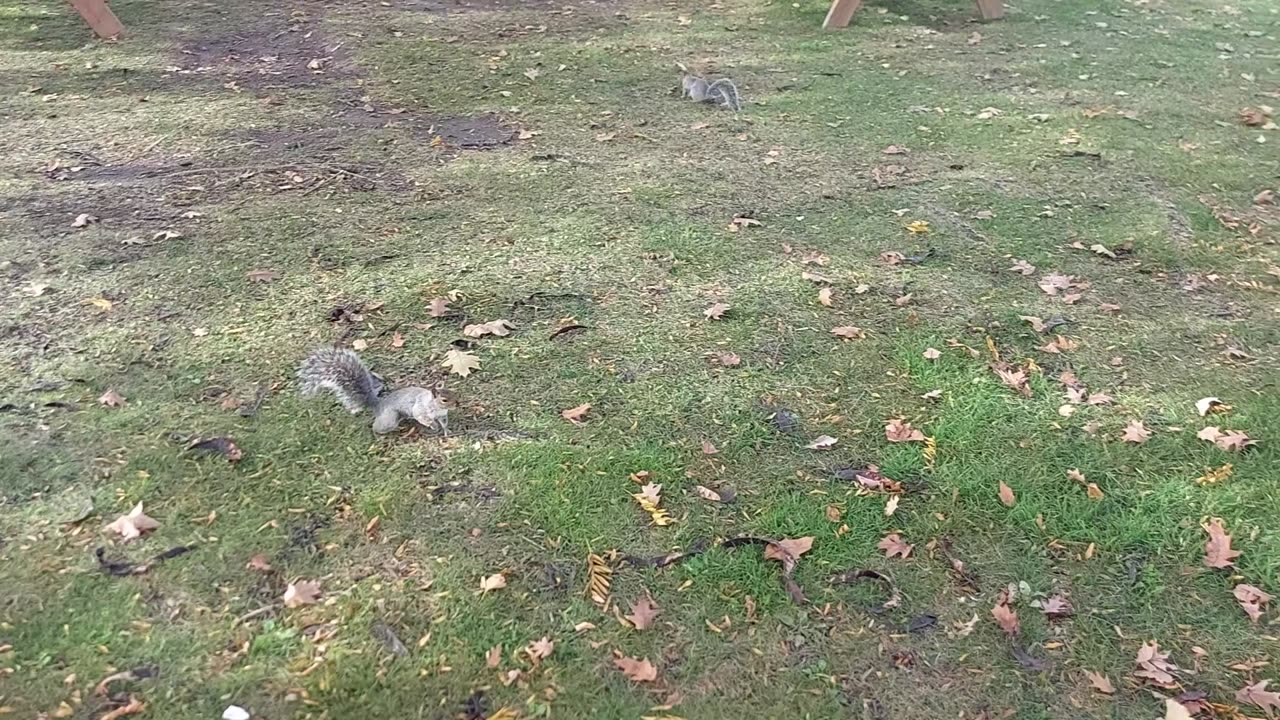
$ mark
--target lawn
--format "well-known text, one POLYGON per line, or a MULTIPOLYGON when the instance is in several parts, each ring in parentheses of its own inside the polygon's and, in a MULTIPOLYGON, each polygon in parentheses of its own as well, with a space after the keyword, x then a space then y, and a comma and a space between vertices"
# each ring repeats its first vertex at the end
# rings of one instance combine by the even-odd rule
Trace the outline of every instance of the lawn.
POLYGON ((822 32, 823 4, 732 0, 712 4, 635 2, 114 0, 128 36, 98 42, 64 3, 0 0, 0 274, 6 279, 0 336, 0 717, 217 719, 232 704, 259 718, 1028 718, 1225 718, 1270 717, 1278 640, 1280 465, 1280 139, 1269 106, 1280 106, 1280 16, 1270 0, 1026 1, 998 22, 976 23, 972 4, 934 0, 870 1, 844 31, 822 32), (311 350, 353 347, 390 386, 443 384, 457 399, 446 436, 411 424, 383 436, 329 398, 301 398, 294 373, 311 350), (740 113, 680 99, 680 67, 735 81, 746 103, 740 113), (139 503, 159 527, 128 542, 111 524, 139 503), (480 366, 464 378, 443 366, 448 352, 472 353, 480 366), (510 334, 466 337, 467 326, 506 319, 510 334))

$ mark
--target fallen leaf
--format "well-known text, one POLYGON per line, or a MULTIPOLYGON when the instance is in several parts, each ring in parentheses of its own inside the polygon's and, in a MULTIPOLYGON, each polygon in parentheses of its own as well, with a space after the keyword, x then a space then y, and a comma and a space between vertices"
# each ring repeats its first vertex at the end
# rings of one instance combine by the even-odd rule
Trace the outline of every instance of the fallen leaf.
POLYGON ((1234 565, 1233 560, 1243 553, 1231 548, 1232 537, 1226 533, 1220 518, 1213 518, 1201 526, 1210 537, 1205 546, 1205 556, 1203 560, 1204 565, 1211 568, 1226 568, 1234 565))
POLYGON ((268 283, 274 281, 278 276, 275 271, 267 269, 256 269, 247 272, 247 277, 250 282, 255 283, 268 283))
POLYGON ((498 667, 501 662, 503 650, 503 646, 498 644, 489 649, 485 654, 486 666, 491 669, 498 667))
POLYGON ((1091 482, 1086 485, 1086 493, 1088 498, 1092 500, 1100 500, 1104 498, 1104 493, 1096 483, 1091 482))
POLYGON ((103 406, 115 408, 122 407, 126 402, 126 398, 113 389, 109 389, 98 398, 98 402, 103 406))
POLYGON ((827 520, 834 523, 836 522, 840 522, 843 514, 841 509, 835 505, 827 505, 824 512, 827 520))
POLYGON ((820 450, 824 450, 829 449, 838 443, 838 439, 828 435, 821 435, 805 446, 807 449, 820 450))
POLYGON ((1267 604, 1273 599, 1271 595, 1254 586, 1246 584, 1237 584, 1232 593, 1244 611, 1253 623, 1257 623, 1263 612, 1261 606, 1267 604))
POLYGON ((107 299, 100 297, 86 299, 84 302, 92 305, 104 312, 110 311, 113 307, 113 302, 107 299))
POLYGON ((832 334, 845 339, 861 339, 866 337, 865 331, 855 326, 841 326, 833 328, 830 332, 832 334))
POLYGON ((829 283, 833 281, 826 276, 806 270, 802 271, 802 279, 817 283, 829 283))
POLYGON ((701 448, 704 455, 711 455, 718 454, 719 450, 714 444, 704 438, 701 442, 701 448))
POLYGON ((1273 710, 1280 709, 1280 693, 1265 690, 1270 680, 1261 680, 1238 691, 1235 696, 1236 702, 1251 704, 1263 710, 1270 717, 1274 717, 1273 710))
POLYGON ((1016 259, 1008 270, 1027 276, 1034 274, 1037 268, 1024 260, 1016 259))
POLYGON ((1172 673, 1179 668, 1168 661, 1169 654, 1160 651, 1158 643, 1154 641, 1150 641, 1141 647, 1135 661, 1139 669, 1132 674, 1136 677, 1144 679, 1158 686, 1166 688, 1172 688, 1177 687, 1172 673))
POLYGON ((446 354, 442 366, 447 368, 453 373, 465 378, 474 370, 479 369, 481 361, 474 353, 460 350, 452 347, 446 354))
POLYGON ((1244 433, 1236 431, 1228 431, 1215 438, 1213 442, 1219 447, 1224 450, 1231 451, 1240 451, 1249 446, 1257 444, 1244 433))
POLYGON ((1099 392, 1089 394, 1085 400, 1085 404, 1093 406, 1106 405, 1110 404, 1114 401, 1113 397, 1107 394, 1099 392))
POLYGON ((1038 348, 1040 351, 1053 354, 1058 354, 1074 350, 1078 347, 1078 343, 1075 341, 1060 335, 1056 335, 1054 340, 1047 344, 1038 348))
POLYGON ((660 508, 662 485, 650 482, 641 487, 641 492, 631 495, 637 502, 651 517, 653 523, 657 526, 668 526, 675 522, 667 510, 660 508))
POLYGON ((992 365, 992 369, 1003 384, 1017 391, 1021 394, 1027 397, 1031 396, 1032 392, 1029 386, 1029 379, 1025 370, 1018 368, 1012 368, 1003 363, 992 365))
POLYGON ((479 338, 485 335, 490 334, 501 337, 509 335, 514 326, 510 321, 504 319, 500 319, 481 324, 473 324, 465 326, 463 330, 463 335, 472 338, 479 338))
POLYGON ((1036 316, 1027 316, 1019 316, 1020 319, 1030 324, 1033 330, 1038 333, 1044 333, 1048 328, 1043 319, 1036 316))
POLYGON ((319 581, 300 580, 288 584, 282 599, 285 608, 297 608, 302 606, 315 604, 318 600, 321 593, 321 586, 319 581))
POLYGON ((894 418, 887 421, 884 429, 886 440, 890 442, 912 442, 916 441, 923 442, 925 438, 924 434, 919 430, 912 427, 910 423, 901 418, 894 418))
POLYGON ((832 299, 833 292, 831 288, 821 288, 818 293, 818 302, 822 305, 828 307, 833 307, 833 297, 832 299))
POLYGON ((489 576, 481 577, 480 586, 482 593, 486 593, 490 591, 501 589, 506 587, 506 580, 505 575, 501 573, 497 573, 489 576))
POLYGON ((1123 441, 1136 444, 1143 444, 1152 436, 1153 432, 1147 429, 1141 420, 1130 420, 1125 428, 1121 438, 1123 441))
POLYGON ((84 227, 99 221, 99 217, 86 213, 81 213, 73 221, 72 225, 77 228, 84 227))
POLYGON ((357 338, 359 339, 354 340, 352 344, 353 349, 357 351, 365 351, 368 347, 368 341, 362 338, 357 338))
POLYGON ((903 541, 898 533, 891 533, 880 540, 876 547, 886 553, 886 558, 891 558, 896 555, 904 559, 908 558, 914 546, 903 541))
POLYGON ((716 355, 716 360, 722 367, 732 367, 740 365, 742 359, 737 354, 730 352, 721 352, 716 355))
POLYGON ((103 530, 119 533, 125 541, 138 538, 147 533, 158 528, 159 523, 145 514, 143 510, 143 503, 140 502, 132 508, 128 514, 121 516, 111 523, 105 526, 103 530))
POLYGON ((532 643, 525 648, 525 652, 535 663, 550 656, 554 650, 555 642, 544 636, 539 640, 532 643))
POLYGON ((929 347, 922 353, 923 358, 933 361, 939 359, 941 356, 941 352, 935 348, 929 347))
POLYGON ((1172 698, 1165 698, 1166 712, 1163 720, 1193 720, 1193 716, 1186 706, 1172 698))
POLYGON ((1216 443, 1223 435, 1219 427, 1215 426, 1208 426, 1197 432, 1197 438, 1216 443))
POLYGON ((1007 603, 1007 597, 1002 593, 997 602, 990 612, 1003 631, 1010 636, 1016 636, 1020 631, 1020 625, 1017 612, 1009 607, 1007 603))
POLYGON ((884 510, 885 517, 891 516, 895 513, 899 503, 900 495, 893 495, 887 500, 884 510))
POLYGON ((573 408, 562 410, 560 414, 566 420, 576 425, 583 425, 583 419, 592 408, 591 403, 585 403, 573 408))
POLYGON ((716 303, 703 311, 704 316, 710 320, 719 320, 731 309, 730 305, 722 303, 716 303))
POLYGON ((1267 121, 1265 113, 1261 110, 1253 108, 1247 107, 1240 111, 1239 116, 1242 123, 1247 126, 1255 127, 1264 125, 1267 121))
POLYGON ((703 485, 696 485, 695 490, 699 496, 711 502, 723 502, 722 494, 703 485))
POLYGON ((1016 503, 1016 497, 1014 492, 1004 481, 1000 481, 999 484, 998 494, 1001 502, 1008 507, 1013 507, 1016 503))
POLYGON ((593 602, 603 609, 609 604, 612 567, 600 556, 590 552, 587 557, 588 575, 587 593, 593 602))
POLYGON ((1197 484, 1204 485, 1215 484, 1230 478, 1233 473, 1233 465, 1229 462, 1220 467, 1207 470, 1204 475, 1198 477, 1194 480, 1197 484))
POLYGON ((895 251, 887 251, 881 253, 879 256, 880 260, 890 265, 897 265, 903 262, 906 256, 903 253, 895 251))
POLYGON ((904 147, 896 145, 888 145, 882 152, 882 154, 889 155, 896 155, 907 154, 911 151, 904 147))
POLYGON ((1070 616, 1075 612, 1070 602, 1065 596, 1058 594, 1036 602, 1035 605, 1040 608, 1044 615, 1052 619, 1060 618, 1070 616))
POLYGON ((927 221, 919 220, 914 220, 906 225, 907 231, 912 234, 927 234, 930 230, 930 226, 927 221))
POLYGON ((913 294, 908 293, 900 296, 894 299, 894 304, 899 307, 904 307, 910 304, 913 298, 913 294))
POLYGON ((539 71, 535 68, 527 68, 522 74, 526 77, 532 81, 536 79, 539 75, 539 71))
POLYGON ((615 658, 614 663, 624 674, 627 678, 635 682, 653 682, 657 676, 657 669, 647 658, 641 659, 630 657, 615 658))
POLYGON ((1080 286, 1072 276, 1065 275, 1058 273, 1051 273, 1042 277, 1038 283, 1038 285, 1044 293, 1055 297, 1060 291, 1080 286))
POLYGON ((625 619, 629 621, 636 630, 641 631, 645 630, 651 627, 654 621, 661 611, 657 606, 653 604, 652 599, 647 595, 632 604, 631 613, 624 616, 625 619))
POLYGON ((393 348, 402 348, 405 344, 405 339, 403 335, 399 332, 394 332, 392 338, 390 345, 393 348))
POLYGON ((784 563, 793 562, 811 549, 814 538, 809 536, 799 538, 778 540, 765 546, 764 555, 766 559, 777 560, 784 563))
POLYGON ((1195 406, 1198 413, 1202 418, 1211 412, 1224 412, 1231 408, 1223 403, 1216 397, 1205 397, 1196 401, 1195 406), (1227 409, 1220 409, 1224 407, 1227 409))
POLYGON ((1102 694, 1111 695, 1115 693, 1115 688, 1109 679, 1105 676, 1097 672, 1086 670, 1085 674, 1093 688, 1102 694))
POLYGON ((232 464, 239 462, 243 457, 243 452, 231 438, 225 437, 202 438, 196 437, 189 441, 185 448, 187 451, 195 450, 223 455, 232 464))
POLYGON ((1101 243, 1097 243, 1089 246, 1089 250, 1101 256, 1113 259, 1117 258, 1116 254, 1101 243))
POLYGON ((534 131, 527 129, 522 128, 519 132, 518 137, 519 140, 526 140, 531 139, 536 136, 541 134, 541 131, 534 131))
POLYGON ((450 301, 446 298, 438 297, 430 300, 428 310, 430 316, 434 318, 439 318, 447 315, 453 310, 449 307, 450 301))

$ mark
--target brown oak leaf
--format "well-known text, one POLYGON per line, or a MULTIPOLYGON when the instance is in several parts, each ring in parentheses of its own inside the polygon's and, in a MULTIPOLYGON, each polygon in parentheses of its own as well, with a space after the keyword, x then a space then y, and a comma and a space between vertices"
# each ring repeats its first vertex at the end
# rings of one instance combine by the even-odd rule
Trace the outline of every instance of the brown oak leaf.
POLYGON ((1211 568, 1226 568, 1234 565, 1233 560, 1243 552, 1231 549, 1232 537, 1226 533, 1220 518, 1213 518, 1208 522, 1201 525, 1209 536, 1205 546, 1205 556, 1203 560, 1204 565, 1211 568))
POLYGON ((1122 434, 1122 440, 1129 443, 1140 444, 1144 443, 1152 436, 1152 432, 1146 428, 1142 421, 1138 420, 1129 420, 1122 434))
POLYGON ((628 679, 637 682, 654 682, 657 677, 657 669, 647 658, 619 657, 614 660, 615 666, 619 668, 628 679))
POLYGON ((1246 584, 1237 584, 1232 593, 1244 611, 1253 623, 1257 623, 1263 614, 1262 606, 1268 603, 1273 599, 1271 595, 1254 586, 1246 584))
POLYGON ((886 558, 891 558, 896 555, 904 559, 908 558, 914 546, 903 541, 898 533, 891 533, 880 540, 876 547, 886 553, 886 558))
POLYGON ((654 621, 661 611, 657 606, 653 604, 652 599, 647 595, 632 604, 631 613, 624 616, 632 625, 636 630, 641 631, 645 630, 651 627, 654 621))
POLYGON ((894 418, 887 421, 884 427, 885 435, 886 439, 890 442, 923 442, 926 436, 919 430, 912 427, 910 423, 901 418, 894 418))
POLYGON ((573 408, 562 410, 560 414, 566 420, 576 425, 583 424, 583 420, 592 407, 591 403, 585 403, 573 408))

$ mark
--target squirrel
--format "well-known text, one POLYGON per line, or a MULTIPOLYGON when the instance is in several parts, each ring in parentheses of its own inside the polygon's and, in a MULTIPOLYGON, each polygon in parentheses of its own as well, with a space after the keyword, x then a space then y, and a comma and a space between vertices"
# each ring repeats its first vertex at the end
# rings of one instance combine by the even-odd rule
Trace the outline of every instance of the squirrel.
POLYGON ((741 110, 741 99, 735 84, 730 80, 726 78, 710 81, 695 75, 687 74, 682 77, 682 97, 688 97, 696 102, 710 102, 737 111, 741 110))
POLYGON ((456 404, 448 393, 415 386, 400 388, 382 397, 383 384, 368 368, 355 352, 343 349, 323 348, 314 351, 304 360, 298 372, 302 396, 313 396, 327 390, 333 393, 339 402, 354 415, 371 408, 375 417, 372 428, 375 433, 388 433, 396 430, 402 419, 408 417, 425 426, 438 428, 443 434, 447 434, 448 410, 456 404))

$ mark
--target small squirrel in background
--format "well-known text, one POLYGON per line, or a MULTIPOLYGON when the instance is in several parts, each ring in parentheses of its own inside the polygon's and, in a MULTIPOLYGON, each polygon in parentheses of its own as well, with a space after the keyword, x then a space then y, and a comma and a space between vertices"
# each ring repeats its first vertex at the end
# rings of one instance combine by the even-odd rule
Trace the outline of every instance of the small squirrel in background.
POLYGON ((347 410, 356 415, 369 408, 374 414, 373 431, 380 434, 394 431, 404 418, 411 418, 424 426, 439 428, 442 433, 447 434, 448 410, 456 404, 447 393, 414 386, 397 389, 382 397, 383 383, 372 373, 355 352, 343 349, 323 348, 314 351, 303 362, 298 372, 302 395, 313 396, 329 390, 347 410))
POLYGON ((709 102, 737 111, 741 110, 741 99, 735 84, 730 80, 726 78, 710 81, 695 75, 687 74, 682 77, 682 97, 687 97, 697 102, 709 102))

